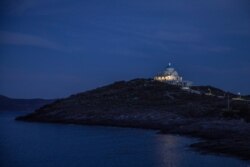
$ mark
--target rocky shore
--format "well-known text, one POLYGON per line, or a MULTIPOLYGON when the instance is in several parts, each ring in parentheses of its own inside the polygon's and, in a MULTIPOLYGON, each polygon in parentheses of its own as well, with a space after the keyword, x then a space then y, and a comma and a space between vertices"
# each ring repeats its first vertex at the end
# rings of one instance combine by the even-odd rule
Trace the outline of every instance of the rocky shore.
MULTIPOLYGON (((17 120, 43 122, 98 125, 142 128, 159 130, 163 133, 168 133, 192 136, 201 138, 201 142, 190 145, 201 152, 221 153, 238 157, 250 160, 250 124, 248 123, 250 119, 250 106, 249 101, 230 101, 230 110, 227 110, 228 102, 224 91, 216 88, 205 86, 201 86, 191 87, 192 91, 183 90, 181 87, 155 81, 151 79, 136 79, 127 82, 123 81, 82 93, 76 94, 64 99, 61 99, 45 106, 28 115, 16 118, 17 120), (209 89, 210 95, 207 95, 209 89)), ((230 99, 236 97, 236 95, 227 93, 230 99)))

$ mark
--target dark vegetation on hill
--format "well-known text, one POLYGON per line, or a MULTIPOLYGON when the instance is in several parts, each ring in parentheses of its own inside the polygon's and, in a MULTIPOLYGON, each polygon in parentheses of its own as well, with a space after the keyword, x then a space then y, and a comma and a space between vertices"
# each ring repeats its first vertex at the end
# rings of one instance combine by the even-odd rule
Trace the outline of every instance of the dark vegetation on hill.
MULTIPOLYGON (((179 86, 171 85, 159 82, 149 79, 137 79, 126 82, 122 81, 116 82, 110 85, 106 86, 82 93, 70 96, 69 98, 57 100, 53 103, 44 106, 31 115, 38 119, 43 117, 47 118, 45 113, 49 113, 49 117, 57 119, 61 117, 70 115, 71 116, 82 114, 89 115, 93 115, 96 113, 102 113, 102 116, 108 114, 112 113, 117 115, 134 112, 143 114, 145 110, 149 111, 153 110, 157 112, 170 112, 188 118, 211 117, 218 117, 235 118, 249 120, 250 107, 249 102, 241 101, 230 101, 230 111, 227 111, 228 102, 227 97, 221 98, 228 93, 222 90, 209 86, 196 86, 191 88, 195 90, 199 90, 201 94, 190 93, 181 89, 179 86), (213 96, 207 96, 208 90, 212 92, 213 96)), ((230 98, 238 96, 229 93, 230 98)), ((151 115, 155 115, 153 111, 151 115)))

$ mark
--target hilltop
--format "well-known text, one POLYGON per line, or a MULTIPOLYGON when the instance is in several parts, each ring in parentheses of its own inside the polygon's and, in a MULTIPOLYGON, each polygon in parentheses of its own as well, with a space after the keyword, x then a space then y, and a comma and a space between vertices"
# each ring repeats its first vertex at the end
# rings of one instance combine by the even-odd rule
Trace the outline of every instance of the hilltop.
POLYGON ((69 123, 95 125, 117 126, 128 127, 147 128, 159 130, 163 133, 172 133, 190 135, 206 139, 206 142, 194 144, 193 147, 208 151, 217 152, 233 155, 248 159, 250 158, 250 125, 248 122, 250 119, 250 102, 241 100, 235 101, 230 100, 230 110, 227 110, 228 103, 227 96, 231 99, 238 96, 210 86, 199 86, 191 87, 191 90, 183 90, 180 86, 172 85, 148 79, 135 79, 130 81, 121 81, 102 87, 96 89, 73 95, 67 98, 58 100, 50 104, 44 106, 29 115, 18 117, 17 120, 60 123, 69 123))

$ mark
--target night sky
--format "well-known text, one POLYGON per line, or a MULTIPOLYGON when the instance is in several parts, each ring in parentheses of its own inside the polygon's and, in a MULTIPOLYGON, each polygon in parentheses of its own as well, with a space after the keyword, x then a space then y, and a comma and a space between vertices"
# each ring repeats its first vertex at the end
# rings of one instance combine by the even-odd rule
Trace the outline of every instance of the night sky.
POLYGON ((52 98, 65 97, 75 93, 98 87, 119 80, 128 80, 136 78, 149 78, 162 71, 170 61, 184 79, 192 81, 197 85, 212 85, 227 90, 244 94, 250 94, 250 0, 142 0, 36 0, 2 0, 0 6, 0 94, 16 98, 52 98))

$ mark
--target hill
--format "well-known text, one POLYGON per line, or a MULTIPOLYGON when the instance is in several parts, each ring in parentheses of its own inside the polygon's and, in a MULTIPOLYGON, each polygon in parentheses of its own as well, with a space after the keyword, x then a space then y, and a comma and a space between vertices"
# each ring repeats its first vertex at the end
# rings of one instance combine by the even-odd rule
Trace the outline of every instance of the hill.
POLYGON ((58 100, 53 103, 44 106, 31 114, 17 118, 17 120, 46 122, 84 124, 93 125, 101 125, 131 127, 146 128, 161 130, 164 133, 175 133, 189 135, 205 138, 207 143, 199 143, 192 147, 205 149, 206 151, 219 152, 238 156, 249 159, 250 155, 250 124, 248 123, 250 116, 250 105, 248 101, 239 100, 235 101, 231 100, 237 96, 229 92, 228 96, 230 99, 230 110, 228 110, 228 102, 227 93, 222 90, 209 86, 192 87, 191 90, 183 90, 181 87, 160 82, 149 79, 137 79, 129 81, 121 81, 89 91, 73 95, 67 98, 58 100))

